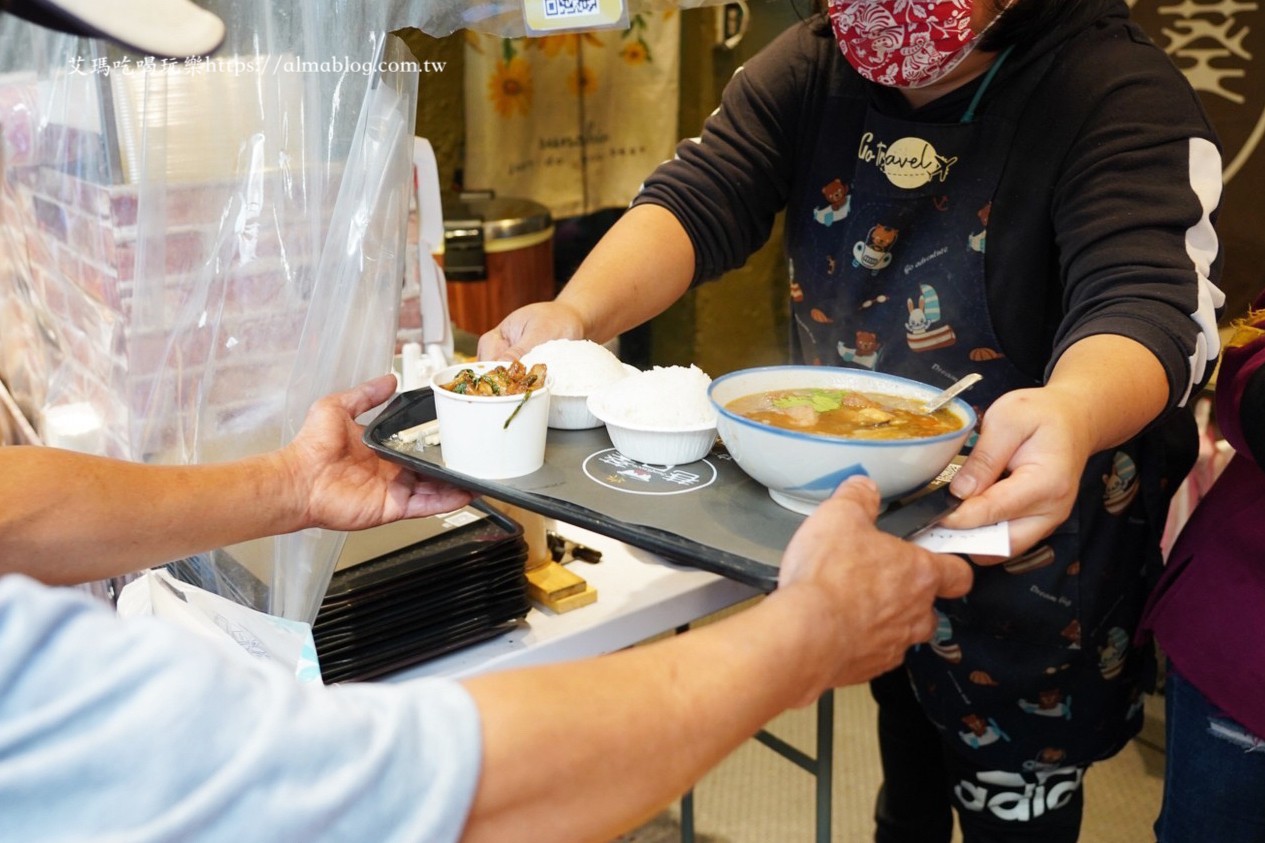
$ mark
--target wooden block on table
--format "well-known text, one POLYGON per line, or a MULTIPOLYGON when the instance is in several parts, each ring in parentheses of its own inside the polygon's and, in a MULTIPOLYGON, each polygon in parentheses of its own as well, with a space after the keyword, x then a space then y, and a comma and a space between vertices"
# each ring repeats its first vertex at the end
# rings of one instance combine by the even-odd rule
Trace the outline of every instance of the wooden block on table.
POLYGON ((583 592, 588 586, 586 581, 557 562, 550 561, 546 564, 528 569, 526 573, 528 594, 533 599, 543 603, 555 601, 583 592))
POLYGON ((537 602, 559 614, 591 604, 595 602, 598 594, 597 590, 586 583, 584 590, 562 598, 541 600, 537 602))

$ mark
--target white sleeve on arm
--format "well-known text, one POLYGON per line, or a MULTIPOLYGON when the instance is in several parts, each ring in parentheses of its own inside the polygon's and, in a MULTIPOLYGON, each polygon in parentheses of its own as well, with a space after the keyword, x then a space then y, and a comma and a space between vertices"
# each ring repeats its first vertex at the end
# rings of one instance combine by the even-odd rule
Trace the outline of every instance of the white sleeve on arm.
POLYGON ((344 841, 456 841, 461 833, 477 786, 481 753, 479 714, 471 697, 456 682, 429 680, 404 686, 348 685, 329 688, 302 685, 274 665, 242 665, 192 634, 150 618, 120 621, 104 606, 76 592, 49 589, 19 575, 0 577, 0 823, 5 839, 123 841, 241 841, 251 839, 344 841))

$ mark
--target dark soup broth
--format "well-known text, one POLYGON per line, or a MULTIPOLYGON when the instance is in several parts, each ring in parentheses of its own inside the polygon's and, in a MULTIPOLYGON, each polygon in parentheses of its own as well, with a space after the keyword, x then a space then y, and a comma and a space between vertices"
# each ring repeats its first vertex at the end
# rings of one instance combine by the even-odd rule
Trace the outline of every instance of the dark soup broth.
POLYGON ((943 408, 930 415, 921 414, 918 400, 899 396, 828 388, 799 389, 767 391, 738 398, 725 405, 727 410, 757 422, 800 432, 845 438, 893 440, 931 437, 961 429, 964 422, 948 408, 943 408))

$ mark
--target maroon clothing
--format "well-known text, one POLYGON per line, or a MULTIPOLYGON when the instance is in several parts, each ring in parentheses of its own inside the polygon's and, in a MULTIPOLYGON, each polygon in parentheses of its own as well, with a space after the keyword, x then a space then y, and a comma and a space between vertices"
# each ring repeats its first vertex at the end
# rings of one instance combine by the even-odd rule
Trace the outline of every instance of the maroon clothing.
MULTIPOLYGON (((1166 570, 1144 617, 1143 628, 1151 630, 1180 673, 1215 705, 1256 734, 1265 736, 1265 473, 1261 462, 1265 452, 1265 339, 1265 332, 1246 344, 1225 349, 1216 390, 1218 426, 1236 454, 1190 518, 1170 554, 1166 570)), ((1264 292, 1254 305, 1265 309, 1264 292)), ((1257 317, 1258 326, 1265 327, 1265 320, 1257 317)))

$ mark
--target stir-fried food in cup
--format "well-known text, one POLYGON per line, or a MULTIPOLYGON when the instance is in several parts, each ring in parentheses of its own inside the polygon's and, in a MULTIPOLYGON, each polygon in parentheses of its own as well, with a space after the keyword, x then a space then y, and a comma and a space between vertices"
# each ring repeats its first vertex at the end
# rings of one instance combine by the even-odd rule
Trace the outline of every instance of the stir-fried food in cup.
POLYGON ((460 395, 492 397, 522 395, 522 400, 502 425, 506 429, 532 394, 546 385, 547 368, 544 363, 535 364, 529 370, 520 360, 514 360, 508 367, 499 365, 480 374, 471 368, 462 368, 450 382, 439 384, 440 388, 460 395))
POLYGON ((480 374, 469 368, 460 370, 452 381, 439 385, 444 389, 460 394, 492 396, 511 395, 529 393, 544 386, 546 381, 546 365, 542 363, 535 364, 529 369, 516 359, 509 367, 499 366, 480 374))

